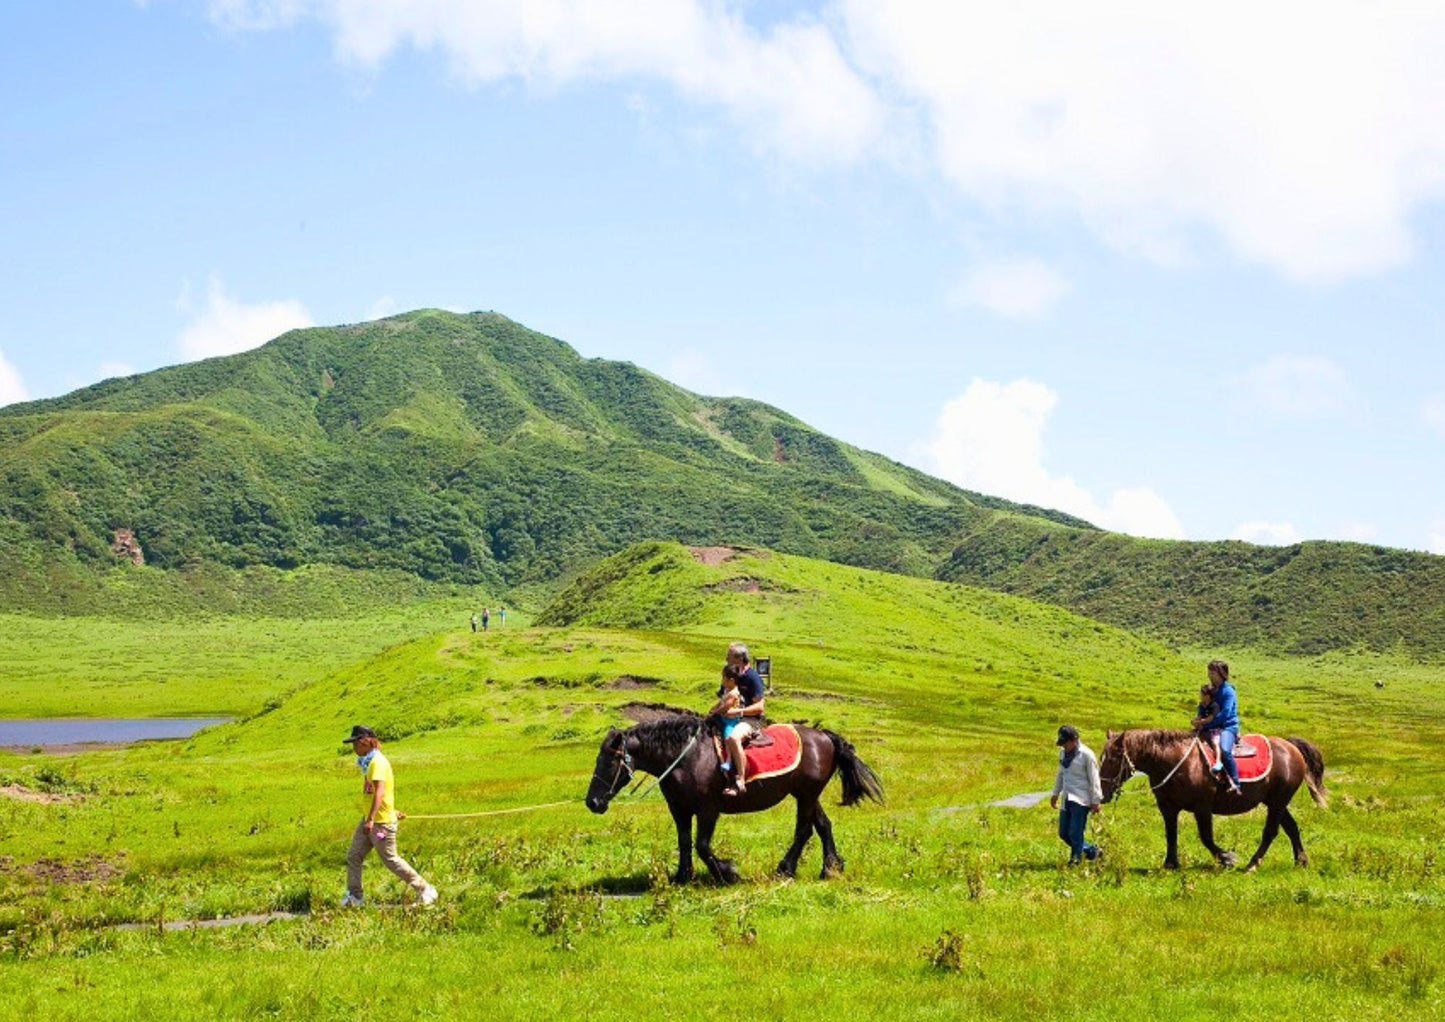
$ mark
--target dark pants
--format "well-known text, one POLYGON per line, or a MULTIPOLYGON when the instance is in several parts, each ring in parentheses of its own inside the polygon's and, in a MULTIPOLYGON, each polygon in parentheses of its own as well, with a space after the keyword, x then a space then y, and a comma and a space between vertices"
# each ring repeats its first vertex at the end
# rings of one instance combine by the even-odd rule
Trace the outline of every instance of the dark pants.
POLYGON ((1066 798, 1062 804, 1059 815, 1059 837, 1070 847, 1070 863, 1078 862, 1082 856, 1091 860, 1098 856, 1098 848, 1085 840, 1085 828, 1090 811, 1089 807, 1071 801, 1066 798))

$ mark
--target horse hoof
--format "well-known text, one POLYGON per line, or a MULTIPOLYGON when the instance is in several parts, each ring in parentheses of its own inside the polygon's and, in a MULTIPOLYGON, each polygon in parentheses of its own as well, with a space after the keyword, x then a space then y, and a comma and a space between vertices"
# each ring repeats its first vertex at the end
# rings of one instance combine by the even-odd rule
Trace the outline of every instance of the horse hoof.
POLYGON ((781 878, 788 879, 794 879, 796 874, 796 867, 785 863, 780 863, 776 870, 776 875, 781 878))
POLYGON ((1309 863, 1308 857, 1306 855, 1298 856, 1295 861, 1297 866, 1301 868, 1308 867, 1309 863))
POLYGON ((1237 863, 1237 857, 1231 853, 1226 853, 1219 858, 1221 865, 1226 868, 1234 868, 1237 863))
POLYGON ((841 875, 844 870, 844 861, 840 858, 836 858, 831 860, 826 861, 820 874, 820 879, 826 880, 834 878, 841 875))
POLYGON ((1174 861, 1166 860, 1163 864, 1163 868, 1167 870, 1178 870, 1180 866, 1178 861, 1174 861))
POLYGON ((1245 867, 1244 873, 1249 874, 1256 874, 1258 867, 1258 863, 1252 862, 1245 867))

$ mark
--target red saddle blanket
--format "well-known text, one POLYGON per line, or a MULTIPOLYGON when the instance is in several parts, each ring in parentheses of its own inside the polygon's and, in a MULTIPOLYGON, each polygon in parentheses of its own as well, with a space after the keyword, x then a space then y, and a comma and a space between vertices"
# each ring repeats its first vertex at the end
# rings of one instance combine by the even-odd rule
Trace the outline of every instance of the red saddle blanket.
MULTIPOLYGON (((1272 765, 1272 747, 1267 737, 1259 734, 1248 734, 1240 737, 1235 744, 1234 755, 1241 782, 1261 781, 1269 775, 1272 765)), ((1212 767, 1214 761, 1213 744, 1201 740, 1201 747, 1206 762, 1212 767)))
POLYGON ((746 746, 747 769, 746 778, 747 782, 785 774, 797 768, 801 760, 801 742, 796 728, 788 724, 774 724, 764 730, 772 739, 772 744, 760 747, 746 746))

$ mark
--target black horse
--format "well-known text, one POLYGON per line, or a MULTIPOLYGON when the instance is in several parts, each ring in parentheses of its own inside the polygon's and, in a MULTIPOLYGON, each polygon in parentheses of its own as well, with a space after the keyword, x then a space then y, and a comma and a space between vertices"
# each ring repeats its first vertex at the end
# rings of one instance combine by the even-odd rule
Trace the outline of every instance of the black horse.
POLYGON ((715 857, 710 846, 719 815, 769 810, 791 795, 797 802, 794 841, 776 868, 780 875, 793 877, 804 847, 815 829, 823 846, 823 879, 843 870, 844 863, 835 846, 830 821, 820 803, 820 796, 835 772, 841 776, 843 791, 842 805, 851 806, 866 797, 883 802, 882 784, 845 739, 830 731, 797 725, 802 757, 798 767, 785 775, 750 781, 743 796, 724 796, 727 777, 720 771, 718 757, 704 719, 696 714, 679 713, 622 730, 611 728, 601 744, 585 804, 595 813, 601 814, 638 769, 661 778, 659 786, 676 824, 679 853, 678 883, 693 879, 693 818, 697 820, 696 851, 715 879, 728 884, 738 879, 732 862, 715 857))

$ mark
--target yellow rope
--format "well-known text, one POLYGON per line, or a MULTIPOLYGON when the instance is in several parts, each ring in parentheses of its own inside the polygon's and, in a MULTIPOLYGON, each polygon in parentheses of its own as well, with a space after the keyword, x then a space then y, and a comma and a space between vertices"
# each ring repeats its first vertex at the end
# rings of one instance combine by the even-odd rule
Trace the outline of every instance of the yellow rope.
POLYGON ((536 805, 466 813, 440 814, 412 814, 398 813, 398 819, 403 820, 430 819, 428 820, 473 818, 516 813, 559 806, 575 804, 579 800, 573 799, 536 805))

